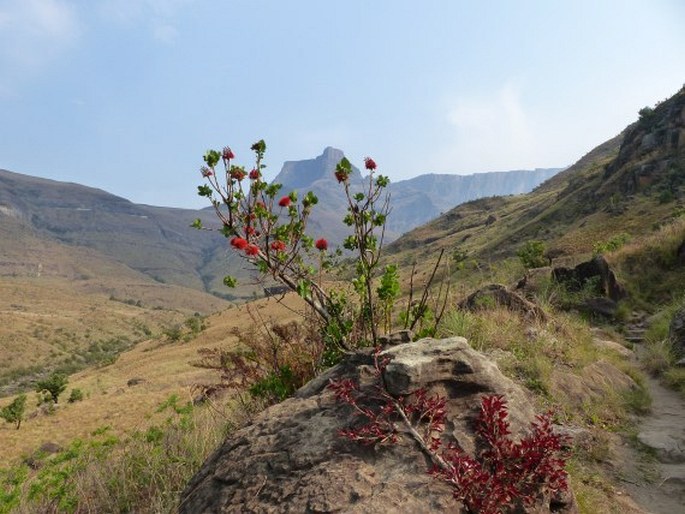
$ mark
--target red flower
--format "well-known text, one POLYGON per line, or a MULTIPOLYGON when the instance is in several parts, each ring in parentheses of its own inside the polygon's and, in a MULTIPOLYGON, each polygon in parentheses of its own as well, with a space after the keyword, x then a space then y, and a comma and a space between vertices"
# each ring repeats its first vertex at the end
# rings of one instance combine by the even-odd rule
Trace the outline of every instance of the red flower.
POLYGON ((248 242, 244 238, 238 237, 236 236, 231 239, 230 244, 235 248, 239 250, 243 250, 244 249, 248 246, 248 242))
POLYGON ((338 170, 336 171, 335 172, 335 177, 339 183, 341 183, 346 181, 348 177, 348 173, 346 171, 338 170))
POLYGON ((323 251, 327 250, 328 246, 328 242, 325 238, 321 238, 315 242, 315 246, 318 250, 323 251))
POLYGON ((249 178, 252 180, 256 180, 260 178, 261 174, 260 173, 257 169, 252 169, 249 174, 249 178))
POLYGON ((205 166, 202 166, 200 169, 202 176, 202 177, 206 178, 212 176, 213 174, 212 170, 205 166))
POLYGON ((256 233, 255 229, 253 227, 249 226, 248 225, 245 229, 245 231, 246 235, 250 236, 251 235, 255 235, 256 233))
POLYGON ((272 242, 270 246, 273 251, 279 252, 283 252, 286 250, 286 246, 285 242, 278 240, 272 242))
POLYGON ((225 148, 224 146, 222 153, 222 157, 224 161, 227 161, 234 158, 235 156, 230 147, 226 146, 225 148))
POLYGON ((231 178, 236 180, 241 181, 245 178, 246 174, 246 173, 243 168, 237 167, 232 167, 230 172, 230 176, 231 178))
POLYGON ((377 166, 375 162, 372 158, 368 157, 367 156, 364 160, 365 164, 365 168, 370 171, 376 170, 377 166))
POLYGON ((259 252, 259 248, 257 245, 253 244, 248 244, 245 249, 245 254, 248 256, 256 256, 259 252))
POLYGON ((289 196, 284 196, 279 200, 278 205, 281 207, 287 207, 291 204, 291 200, 289 196))

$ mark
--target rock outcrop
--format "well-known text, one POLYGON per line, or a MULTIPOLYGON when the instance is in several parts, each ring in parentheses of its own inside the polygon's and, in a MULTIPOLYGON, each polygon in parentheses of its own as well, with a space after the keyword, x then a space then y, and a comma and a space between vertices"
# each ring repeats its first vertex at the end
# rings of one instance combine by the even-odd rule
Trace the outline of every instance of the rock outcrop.
MULTIPOLYGON (((362 388, 370 387, 373 375, 372 357, 369 353, 355 355, 301 388, 294 397, 263 411, 252 423, 232 433, 222 446, 216 450, 188 485, 182 496, 180 513, 191 514, 215 512, 230 513, 309 513, 322 512, 389 513, 461 512, 460 505, 453 499, 450 487, 426 474, 429 463, 414 441, 404 432, 396 445, 363 446, 340 437, 337 432, 358 422, 350 407, 336 401, 333 394, 327 387, 329 380, 345 377, 358 380, 362 388)), ((524 390, 502 375, 495 364, 471 348, 462 337, 441 340, 425 339, 411 343, 401 344, 384 351, 383 355, 391 359, 383 374, 387 388, 393 395, 404 395, 425 387, 431 395, 437 393, 447 398, 448 421, 444 435, 445 440, 455 440, 468 452, 473 452, 475 444, 472 425, 478 409, 480 396, 489 393, 505 395, 508 401, 513 434, 520 437, 535 415, 524 390)), ((555 498, 553 512, 578 512, 570 492, 567 498, 555 498)), ((542 502, 528 512, 551 512, 550 502, 542 502)))
POLYGON ((543 310, 536 304, 528 300, 515 292, 511 291, 501 284, 491 284, 477 290, 471 294, 464 300, 459 303, 459 308, 474 311, 481 310, 497 306, 504 307, 523 316, 531 320, 545 320, 547 317, 543 310))

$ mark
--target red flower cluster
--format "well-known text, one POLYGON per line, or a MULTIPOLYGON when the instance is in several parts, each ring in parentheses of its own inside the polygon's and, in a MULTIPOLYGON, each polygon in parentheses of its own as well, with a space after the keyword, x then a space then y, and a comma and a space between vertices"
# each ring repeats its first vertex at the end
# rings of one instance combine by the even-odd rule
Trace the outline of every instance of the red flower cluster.
POLYGON ((285 242, 278 240, 272 242, 270 246, 273 251, 278 252, 285 252, 286 250, 286 246, 285 242))
POLYGON ((368 157, 367 156, 364 160, 365 164, 365 168, 370 171, 376 170, 377 166, 375 162, 372 158, 368 157))
POLYGON ((205 166, 202 166, 200 169, 202 177, 205 178, 212 176, 213 174, 212 170, 205 166))
POLYGON ((230 241, 231 246, 239 250, 243 250, 248 246, 248 242, 246 239, 236 236, 237 237, 233 237, 230 241))
POLYGON ((235 156, 230 147, 226 146, 223 149, 222 153, 222 157, 224 161, 227 161, 234 158, 235 156))
POLYGON ((246 173, 243 168, 237 167, 232 167, 230 171, 230 177, 235 180, 240 181, 241 181, 245 178, 246 174, 246 173))
POLYGON ((248 256, 256 256, 259 252, 259 248, 257 245, 253 244, 248 244, 246 248, 245 249, 245 254, 248 256))
POLYGON ((337 170, 334 174, 336 179, 337 179, 338 183, 341 183, 346 181, 348 177, 348 173, 345 171, 341 170, 337 170))
POLYGON ((291 198, 288 196, 284 196, 279 200, 278 205, 281 207, 288 207, 291 203, 291 198))
POLYGON ((249 179, 251 180, 255 180, 259 179, 261 175, 258 169, 252 169, 249 174, 249 179))
POLYGON ((324 251, 328 249, 328 243, 326 239, 324 238, 320 238, 322 239, 318 239, 315 243, 315 247, 319 250, 324 251))

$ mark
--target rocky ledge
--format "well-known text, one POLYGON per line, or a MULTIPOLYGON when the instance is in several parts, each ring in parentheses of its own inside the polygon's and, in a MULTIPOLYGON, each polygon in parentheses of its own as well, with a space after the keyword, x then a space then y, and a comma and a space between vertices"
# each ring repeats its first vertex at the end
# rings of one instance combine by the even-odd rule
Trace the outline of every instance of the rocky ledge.
MULTIPOLYGON (((330 379, 349 378, 359 381, 362 388, 369 387, 373 380, 373 357, 369 353, 354 355, 303 387, 294 397, 267 409, 248 425, 232 433, 220 448, 216 450, 188 485, 182 496, 180 513, 318 513, 327 512, 392 513, 459 512, 463 509, 453 497, 450 487, 428 475, 429 461, 406 432, 395 445, 363 446, 340 437, 339 431, 353 424, 356 419, 349 405, 338 403, 327 385, 330 379)), ((394 395, 405 395, 424 387, 430 394, 438 393, 447 399, 447 421, 444 438, 455 440, 467 453, 473 453, 475 445, 473 424, 483 394, 502 394, 507 399, 513 436, 521 436, 534 418, 534 411, 525 391, 501 373, 494 363, 468 345, 464 338, 456 337, 442 340, 428 339, 397 345, 383 352, 391 360, 383 372, 386 388, 394 395)), ((571 492, 553 502, 543 501, 526 512, 578 512, 571 492)))

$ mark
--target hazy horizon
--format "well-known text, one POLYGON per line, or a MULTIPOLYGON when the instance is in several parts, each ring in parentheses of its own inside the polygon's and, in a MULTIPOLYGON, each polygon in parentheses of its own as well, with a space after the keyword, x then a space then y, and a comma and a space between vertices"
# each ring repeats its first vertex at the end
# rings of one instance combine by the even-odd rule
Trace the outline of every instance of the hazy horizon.
POLYGON ((4 122, 0 129, 0 169, 96 187, 143 204, 204 208, 204 200, 195 196, 202 155, 207 148, 231 145, 240 163, 250 165, 250 144, 261 137, 267 141, 267 178, 274 178, 284 161, 315 158, 327 146, 340 147, 355 164, 370 154, 394 182, 425 173, 452 174, 568 166, 637 119, 637 110, 674 94, 685 81, 685 4, 676 0, 579 2, 557 5, 542 1, 477 3, 433 0, 418 4, 406 1, 272 2, 264 0, 221 3, 199 0, 0 0, 0 105, 4 122))

